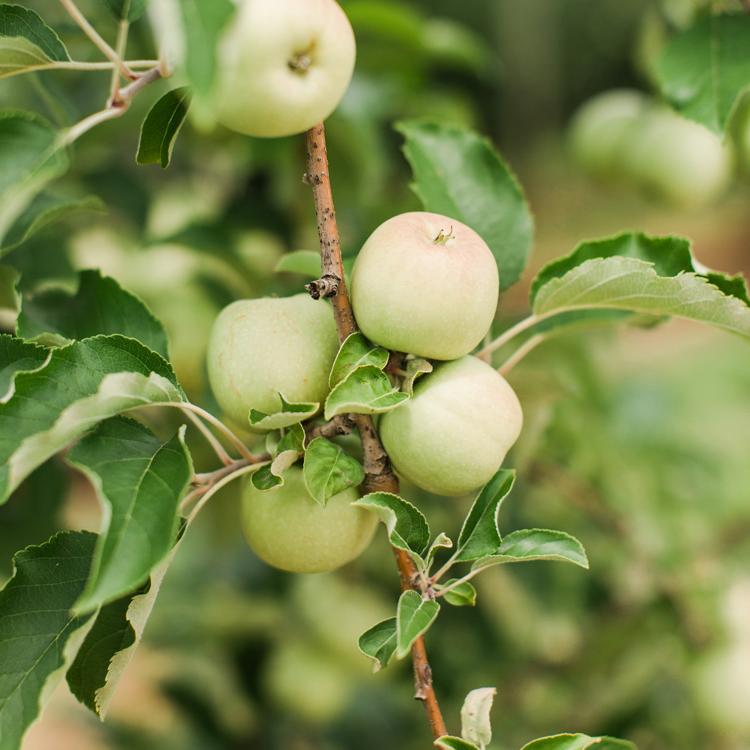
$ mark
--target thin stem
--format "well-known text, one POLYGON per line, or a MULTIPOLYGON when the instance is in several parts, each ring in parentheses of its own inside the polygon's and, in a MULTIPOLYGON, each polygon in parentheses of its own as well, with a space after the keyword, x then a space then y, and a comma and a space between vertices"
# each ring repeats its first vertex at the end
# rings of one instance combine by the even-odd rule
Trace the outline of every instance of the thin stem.
POLYGON ((512 340, 513 338, 539 322, 540 318, 535 315, 530 315, 504 332, 497 338, 482 348, 477 354, 478 357, 482 358, 496 351, 512 340))
POLYGON ((194 413, 186 410, 185 414, 188 418, 204 437, 216 454, 219 459, 226 467, 233 463, 233 459, 229 455, 213 433, 208 428, 200 418, 194 413))
POLYGON ((448 572, 455 562, 458 552, 459 551, 455 551, 451 556, 439 570, 434 574, 430 578, 430 583, 435 584, 448 572))
MULTIPOLYGON (((340 341, 358 330, 346 289, 341 253, 341 246, 330 182, 324 125, 320 124, 309 130, 306 137, 307 157, 306 183, 312 185, 321 250, 322 278, 308 287, 312 296, 325 296, 331 298, 340 341)), ((399 484, 378 435, 371 417, 366 415, 352 415, 362 441, 365 475, 364 489, 368 492, 376 491, 399 492, 399 484)), ((423 636, 414 641, 411 651, 415 681, 415 697, 424 703, 432 734, 435 739, 448 733, 432 683, 432 671, 428 660, 423 636)), ((394 548, 402 590, 412 589, 417 578, 417 569, 406 551, 394 548)))
POLYGON ((483 570, 483 568, 479 568, 471 571, 461 578, 454 581, 449 586, 438 587, 435 594, 436 597, 444 596, 444 594, 455 589, 464 583, 468 582, 483 570))
POLYGON ((547 339, 543 334, 537 334, 532 336, 513 353, 503 364, 498 370, 501 375, 506 376, 521 360, 538 346, 547 339))
POLYGON ((131 79, 134 77, 132 72, 117 53, 101 36, 76 6, 74 0, 60 0, 60 2, 70 16, 106 58, 119 68, 123 76, 131 79))
MULTIPOLYGON (((122 19, 119 23, 115 50, 119 59, 123 59, 126 50, 128 34, 130 25, 126 19, 122 19)), ((120 80, 121 78, 119 66, 113 65, 110 87, 110 94, 109 101, 110 105, 114 102, 118 101, 120 90, 120 80)))
POLYGON ((192 412, 196 414, 215 428, 236 448, 242 457, 250 463, 257 463, 259 459, 250 452, 243 442, 233 431, 217 418, 209 412, 189 402, 173 402, 162 405, 178 408, 186 412, 192 412))
MULTIPOLYGON (((243 466, 223 475, 220 480, 215 482, 209 489, 202 494, 199 501, 190 512, 187 518, 187 523, 191 524, 202 509, 211 498, 225 486, 239 477, 256 470, 261 466, 259 462, 254 464, 248 464, 243 466)), ((183 502, 187 501, 190 496, 189 494, 183 502)))

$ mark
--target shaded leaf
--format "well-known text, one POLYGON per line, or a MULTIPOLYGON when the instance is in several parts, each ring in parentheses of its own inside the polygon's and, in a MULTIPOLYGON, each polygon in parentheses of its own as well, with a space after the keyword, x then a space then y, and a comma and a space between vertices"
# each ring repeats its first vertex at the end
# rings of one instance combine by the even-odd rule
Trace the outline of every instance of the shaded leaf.
POLYGON ((351 413, 366 414, 384 413, 398 407, 410 398, 408 394, 402 393, 392 385, 387 375, 374 365, 365 365, 350 372, 348 376, 334 387, 327 397, 324 408, 324 415, 327 421, 338 415, 351 413))
POLYGON ((433 599, 423 599, 419 593, 413 590, 406 590, 400 596, 397 609, 396 626, 396 658, 403 658, 409 654, 412 645, 416 639, 427 631, 438 615, 440 608, 439 603, 433 599))
POLYGON ((138 148, 136 158, 137 163, 142 165, 153 164, 160 164, 162 168, 168 167, 171 161, 174 145, 187 116, 191 98, 191 91, 189 87, 181 87, 170 91, 163 95, 151 108, 141 126, 138 148))
POLYGON ((505 536, 500 546, 495 554, 478 560, 473 564, 472 569, 481 569, 499 564, 543 560, 569 562, 586 569, 590 568, 583 545, 574 537, 564 532, 552 530, 534 529, 526 529, 513 532, 505 536))
POLYGON ((55 62, 69 61, 70 57, 64 45, 55 31, 45 23, 39 15, 32 10, 19 5, 3 3, 0 6, 0 78, 49 66, 55 62))
POLYGON ((413 396, 414 383, 420 377, 433 371, 433 365, 426 359, 415 357, 407 360, 406 365, 406 375, 402 381, 401 390, 411 396, 413 396))
POLYGON ((83 339, 101 334, 119 334, 136 339, 167 360, 167 338, 162 326, 141 300, 125 290, 114 279, 104 276, 97 270, 86 270, 79 273, 79 286, 74 296, 61 289, 50 289, 25 299, 17 325, 17 334, 25 338, 37 340, 47 345, 64 345, 73 340, 83 339))
POLYGON ((355 332, 348 336, 341 346, 334 361, 329 378, 329 384, 332 388, 339 383, 358 368, 368 366, 372 366, 382 371, 388 363, 389 353, 386 349, 370 343, 361 332, 355 332))
POLYGON ((5 750, 19 750, 25 731, 36 718, 66 666, 71 662, 87 628, 92 622, 90 615, 78 616, 71 614, 71 608, 83 589, 87 576, 96 539, 96 535, 86 532, 61 532, 43 544, 25 549, 14 556, 14 575, 0 592, 0 659, 3 675, 0 685, 0 749, 5 750))
MULTIPOLYGON (((449 591, 445 592, 443 598, 447 603, 457 607, 468 606, 475 606, 477 596, 477 592, 474 586, 467 580, 449 591)), ((456 579, 447 580, 444 586, 449 587, 456 582, 456 579)))
POLYGON ((456 548, 455 562, 471 561, 495 553, 500 545, 501 537, 498 527, 497 517, 501 505, 512 489, 515 479, 515 471, 500 469, 479 493, 462 527, 456 548))
POLYGON ((280 410, 272 415, 254 409, 250 410, 249 419, 250 425, 254 428, 262 430, 274 430, 286 428, 304 421, 315 414, 321 406, 316 402, 288 402, 283 395, 279 393, 280 403, 280 410))
POLYGON ((440 549, 451 549, 453 546, 453 542, 444 532, 440 532, 434 539, 429 548, 425 557, 425 564, 428 571, 434 560, 435 556, 440 549))
POLYGON ((103 0, 106 6, 117 20, 126 20, 130 22, 138 20, 144 14, 148 0, 103 0))
POLYGON ((520 278, 532 246, 533 234, 533 219, 518 181, 489 141, 473 132, 456 126, 412 120, 398 123, 396 129, 407 139, 403 150, 414 172, 414 189, 424 205, 425 210, 446 215, 470 226, 486 241, 498 262, 501 288, 508 288, 520 278))
POLYGON ((366 508, 376 513, 387 528, 391 544, 396 547, 419 555, 423 555, 429 543, 430 532, 428 524, 423 514, 412 504, 395 494, 380 492, 365 495, 353 504, 357 506, 366 508))
MULTIPOLYGON (((19 272, 11 266, 5 265, 0 265, 0 310, 9 310, 16 314, 20 308, 21 302, 21 297, 18 291, 17 287, 20 277, 19 272)), ((0 389, 0 399, 1 397, 1 387, 0 389)))
POLYGON ((358 648, 363 654, 373 660, 373 671, 376 672, 387 666, 396 650, 396 618, 392 617, 381 622, 368 630, 359 637, 358 648))
POLYGON ((6 402, 13 394, 17 374, 35 370, 43 366, 50 355, 49 351, 42 347, 7 334, 0 334, 0 404, 6 402))
POLYGON ((535 740, 525 745, 521 750, 637 750, 636 746, 630 742, 609 737, 592 737, 582 734, 561 734, 535 740))
POLYGON ((357 487, 363 482, 365 477, 364 470, 360 462, 348 454, 339 446, 323 437, 317 437, 310 442, 305 452, 303 470, 304 483, 311 497, 321 505, 325 505, 329 499, 350 487, 357 487))
POLYGON ((184 441, 184 428, 165 444, 138 422, 122 417, 115 417, 103 422, 73 448, 67 461, 85 474, 94 487, 103 510, 103 522, 88 583, 76 606, 78 612, 90 611, 113 601, 144 584, 151 572, 165 557, 174 545, 179 525, 179 503, 188 487, 192 474, 192 463, 184 441))
POLYGON ((304 250, 299 250, 286 253, 280 258, 274 269, 277 272, 295 273, 313 279, 320 277, 321 268, 320 253, 316 251, 304 250))
POLYGON ((262 491, 270 490, 283 485, 284 481, 282 474, 274 474, 271 465, 264 465, 251 474, 250 480, 255 488, 262 491))
POLYGON ((459 737, 445 735, 434 741, 433 745, 441 750, 480 750, 476 745, 459 737))

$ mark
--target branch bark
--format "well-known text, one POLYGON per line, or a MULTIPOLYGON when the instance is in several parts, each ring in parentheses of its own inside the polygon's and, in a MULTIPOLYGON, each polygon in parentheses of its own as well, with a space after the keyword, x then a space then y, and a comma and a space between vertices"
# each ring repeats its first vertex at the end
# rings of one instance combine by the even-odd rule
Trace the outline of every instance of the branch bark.
MULTIPOLYGON (((341 246, 330 180, 324 125, 320 124, 311 129, 306 135, 307 169, 305 180, 312 187, 320 242, 322 274, 321 279, 308 285, 308 290, 314 298, 329 297, 332 303, 339 339, 343 342, 357 327, 346 288, 341 251, 341 246)), ((363 486, 366 492, 381 491, 399 493, 399 482, 391 467, 387 454, 380 440, 371 417, 367 415, 352 415, 362 442, 366 478, 363 486)), ((432 734, 435 739, 448 733, 432 683, 432 672, 425 648, 424 639, 420 636, 411 648, 415 682, 415 697, 424 703, 432 734)), ((394 548, 402 590, 411 589, 417 572, 412 561, 405 552, 394 548)))

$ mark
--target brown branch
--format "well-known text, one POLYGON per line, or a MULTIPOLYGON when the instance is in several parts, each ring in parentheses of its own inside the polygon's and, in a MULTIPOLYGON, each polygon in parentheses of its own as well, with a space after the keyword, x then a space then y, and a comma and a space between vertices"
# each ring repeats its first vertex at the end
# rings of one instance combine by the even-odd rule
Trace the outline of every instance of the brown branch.
POLYGON ((306 438, 308 442, 318 437, 330 438, 350 434, 356 426, 352 415, 343 414, 335 417, 329 421, 318 425, 305 425, 306 438))
MULTIPOLYGON (((322 275, 320 280, 307 286, 313 297, 325 296, 331 298, 339 337, 342 342, 357 328, 346 288, 341 253, 341 247, 330 181, 324 125, 320 124, 308 131, 306 138, 307 154, 306 182, 311 185, 313 190, 321 252, 322 275)), ((367 415, 352 415, 362 441, 366 478, 363 486, 366 492, 381 491, 399 493, 399 482, 392 469, 371 417, 367 415)), ((423 640, 420 636, 411 647, 415 681, 415 697, 424 703, 433 737, 437 738, 448 733, 432 683, 432 673, 423 640)), ((394 549, 402 590, 413 589, 417 571, 411 559, 403 550, 394 549)))

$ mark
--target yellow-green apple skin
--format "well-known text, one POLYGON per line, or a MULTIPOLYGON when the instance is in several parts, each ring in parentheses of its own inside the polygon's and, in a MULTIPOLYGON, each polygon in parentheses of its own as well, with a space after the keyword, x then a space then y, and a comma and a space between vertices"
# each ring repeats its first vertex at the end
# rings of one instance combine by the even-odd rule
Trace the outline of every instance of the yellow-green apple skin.
POLYGON ((284 485, 265 491, 257 490, 251 481, 247 481, 243 490, 242 507, 244 532, 248 543, 257 556, 272 566, 289 572, 302 573, 328 572, 344 565, 358 557, 370 543, 377 525, 377 517, 369 511, 351 505, 359 496, 357 489, 350 488, 330 498, 325 506, 314 501, 305 488, 302 470, 293 466, 284 473, 284 485))
POLYGON ((219 47, 218 120, 227 127, 243 134, 259 137, 281 137, 304 132, 328 117, 338 105, 348 88, 355 64, 356 46, 352 28, 344 12, 335 0, 241 0, 219 47))
POLYGON ((351 298, 356 319, 363 332, 371 341, 389 349, 438 360, 456 359, 468 353, 478 345, 489 329, 497 308, 499 289, 498 267, 492 253, 482 238, 469 227, 449 217, 427 212, 410 212, 393 217, 379 226, 366 241, 353 267, 351 298))
POLYGON ((380 423, 380 432, 383 443, 397 472, 412 483, 437 495, 455 496, 464 495, 486 484, 501 466, 508 451, 519 437, 523 421, 522 409, 516 394, 502 376, 488 364, 472 356, 440 365, 430 374, 417 381, 413 398, 400 407, 384 415, 380 423))
POLYGON ((323 402, 329 390, 328 378, 339 344, 332 309, 326 301, 313 301, 308 295, 302 294, 284 298, 265 298, 236 301, 224 309, 215 321, 209 340, 207 358, 209 381, 219 406, 232 420, 247 426, 250 409, 254 409, 269 414, 281 411, 279 392, 290 402, 323 402))

